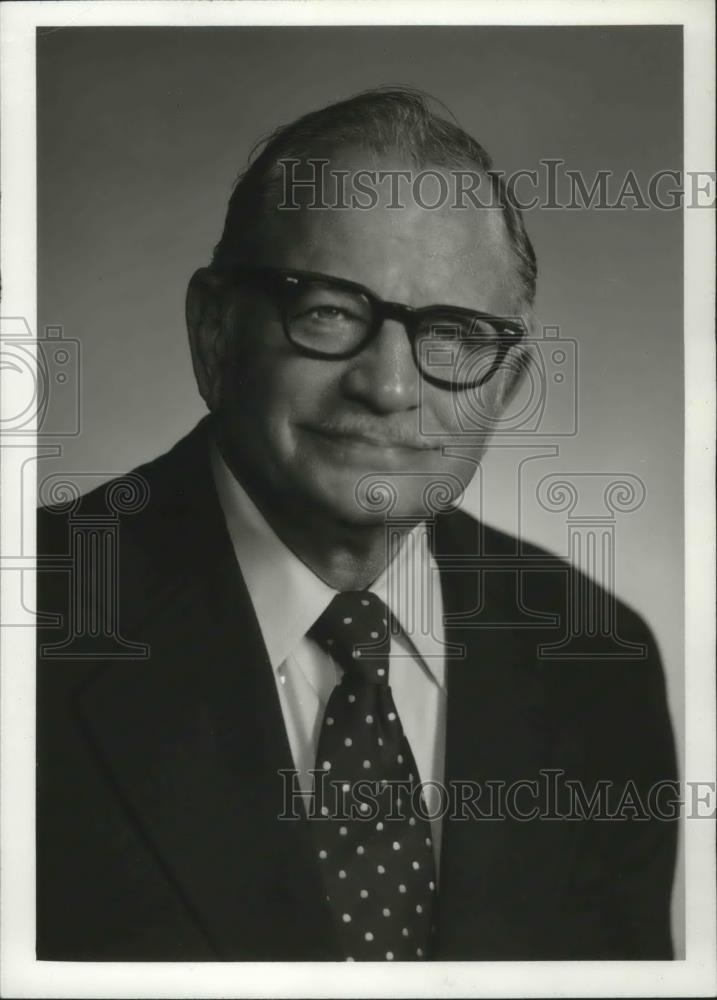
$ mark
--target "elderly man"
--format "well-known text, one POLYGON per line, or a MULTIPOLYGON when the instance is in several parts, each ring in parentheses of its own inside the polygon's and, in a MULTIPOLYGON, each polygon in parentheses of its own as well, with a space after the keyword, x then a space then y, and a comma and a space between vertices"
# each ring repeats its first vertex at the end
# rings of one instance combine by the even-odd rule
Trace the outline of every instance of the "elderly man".
MULTIPOLYGON (((191 279, 186 307, 194 370, 210 415, 171 451, 129 476, 147 493, 143 509, 120 516, 117 601, 76 562, 73 573, 40 572, 39 609, 61 617, 40 634, 38 682, 38 957, 50 959, 256 960, 599 959, 670 957, 669 904, 676 824, 643 808, 652 787, 675 779, 675 761, 660 661, 650 631, 634 613, 618 605, 618 633, 645 653, 639 659, 545 658, 539 648, 564 628, 577 578, 564 563, 480 524, 459 509, 461 498, 528 361, 536 260, 521 218, 479 144, 410 91, 380 89, 313 113, 275 132, 237 184, 214 260, 191 279), (72 633, 91 602, 100 621, 112 620, 127 650, 115 657, 72 633), (540 627, 505 626, 517 601, 530 610, 540 627), (474 417, 465 440, 467 401, 474 417)), ((67 507, 41 512, 38 554, 52 568, 72 547, 69 520, 103 518, 114 483, 67 507)))

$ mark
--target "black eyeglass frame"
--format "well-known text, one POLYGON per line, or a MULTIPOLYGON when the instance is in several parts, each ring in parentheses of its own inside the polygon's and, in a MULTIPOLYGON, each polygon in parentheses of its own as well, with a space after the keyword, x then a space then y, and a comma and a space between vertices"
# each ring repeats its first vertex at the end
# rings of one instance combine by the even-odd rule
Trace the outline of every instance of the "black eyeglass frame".
POLYGON ((389 319, 402 323, 408 336, 417 370, 426 381, 441 388, 468 389, 484 385, 500 367, 510 349, 518 345, 526 334, 526 324, 522 317, 497 316, 486 312, 442 304, 415 307, 392 301, 384 300, 360 283, 319 272, 240 264, 231 271, 240 281, 249 279, 264 287, 272 295, 280 294, 280 314, 284 333, 293 348, 306 356, 326 360, 345 360, 357 356, 378 334, 384 322, 389 319), (370 306, 373 320, 365 336, 356 346, 342 352, 328 352, 308 347, 294 339, 290 331, 287 313, 286 292, 297 288, 300 282, 322 282, 337 289, 363 296, 370 306), (499 348, 495 359, 487 373, 476 381, 467 383, 436 377, 425 372, 421 365, 416 346, 419 323, 429 314, 441 310, 474 321, 489 322, 506 341, 499 348))

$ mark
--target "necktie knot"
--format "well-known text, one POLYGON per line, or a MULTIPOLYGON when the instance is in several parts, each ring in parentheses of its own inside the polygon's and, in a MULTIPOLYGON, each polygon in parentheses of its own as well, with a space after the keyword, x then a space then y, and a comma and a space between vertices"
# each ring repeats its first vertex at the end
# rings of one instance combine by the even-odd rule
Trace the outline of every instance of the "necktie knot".
POLYGON ((392 617, 384 602, 370 591, 347 591, 338 594, 313 626, 309 634, 337 661, 349 678, 383 686, 388 683, 388 674, 392 617))

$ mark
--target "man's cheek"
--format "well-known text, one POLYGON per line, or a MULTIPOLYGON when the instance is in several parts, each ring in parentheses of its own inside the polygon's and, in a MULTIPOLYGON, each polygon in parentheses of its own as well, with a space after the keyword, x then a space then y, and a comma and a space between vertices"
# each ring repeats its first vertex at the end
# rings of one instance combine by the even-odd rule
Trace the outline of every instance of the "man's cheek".
POLYGON ((424 434, 445 435, 446 443, 456 443, 467 436, 473 438, 484 433, 489 434, 499 413, 499 408, 494 387, 483 386, 454 392, 437 390, 442 395, 433 399, 431 409, 422 413, 422 430, 424 434))
POLYGON ((450 441, 461 429, 461 415, 455 394, 449 391, 431 387, 431 393, 425 393, 420 413, 420 432, 426 439, 446 437, 450 441))

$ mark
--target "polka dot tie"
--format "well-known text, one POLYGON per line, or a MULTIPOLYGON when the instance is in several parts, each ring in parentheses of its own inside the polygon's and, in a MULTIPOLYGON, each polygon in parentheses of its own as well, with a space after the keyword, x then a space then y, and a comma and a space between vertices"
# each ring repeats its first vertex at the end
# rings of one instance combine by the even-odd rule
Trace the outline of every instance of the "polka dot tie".
POLYGON ((328 903, 334 915, 347 960, 419 960, 427 957, 435 883, 434 855, 429 824, 421 796, 420 777, 394 703, 389 684, 390 633, 393 621, 384 602, 366 590, 338 594, 309 633, 345 671, 327 705, 318 744, 316 768, 322 775, 315 783, 315 807, 312 825, 328 903))

